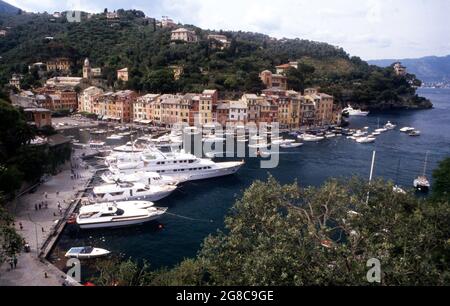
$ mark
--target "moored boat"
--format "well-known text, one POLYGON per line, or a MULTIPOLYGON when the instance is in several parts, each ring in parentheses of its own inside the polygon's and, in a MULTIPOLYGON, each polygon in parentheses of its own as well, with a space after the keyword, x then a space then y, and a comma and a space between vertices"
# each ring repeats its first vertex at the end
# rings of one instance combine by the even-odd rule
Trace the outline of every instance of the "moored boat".
POLYGON ((131 205, 127 202, 118 202, 116 203, 105 203, 83 206, 81 207, 76 219, 76 222, 81 229, 110 228, 128 226, 142 224, 156 219, 163 215, 167 210, 167 208, 154 207, 150 201, 146 206, 144 201, 138 205, 131 205))
POLYGON ((68 250, 65 255, 66 259, 67 258, 88 259, 97 258, 106 256, 110 254, 110 251, 103 249, 99 248, 95 248, 90 246, 88 247, 74 247, 68 250))

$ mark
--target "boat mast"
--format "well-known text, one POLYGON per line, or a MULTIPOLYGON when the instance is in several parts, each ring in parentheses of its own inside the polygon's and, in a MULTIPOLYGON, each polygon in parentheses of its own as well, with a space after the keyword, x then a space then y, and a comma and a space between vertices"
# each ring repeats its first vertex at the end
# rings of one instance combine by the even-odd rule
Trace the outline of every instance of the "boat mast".
MULTIPOLYGON (((373 153, 371 167, 369 179, 369 185, 371 184, 373 177, 375 161, 376 156, 376 152, 374 149, 373 153)), ((366 204, 368 204, 369 203, 370 191, 368 191, 367 196, 366 204)))

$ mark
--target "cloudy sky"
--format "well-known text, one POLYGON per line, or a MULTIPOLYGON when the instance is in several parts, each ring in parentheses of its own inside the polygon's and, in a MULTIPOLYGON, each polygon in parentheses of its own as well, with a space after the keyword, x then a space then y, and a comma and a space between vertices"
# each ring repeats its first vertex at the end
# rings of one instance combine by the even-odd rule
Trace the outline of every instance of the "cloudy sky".
POLYGON ((121 8, 138 9, 153 17, 169 16, 178 22, 196 25, 205 29, 242 30, 265 33, 274 37, 301 38, 326 42, 343 47, 349 54, 359 56, 366 60, 371 59, 391 58, 395 59, 436 55, 450 55, 450 19, 448 15, 450 11, 450 1, 446 0, 126 0, 5 0, 27 11, 51 12, 69 9, 79 9, 91 12, 100 12, 106 7, 110 10, 121 8))

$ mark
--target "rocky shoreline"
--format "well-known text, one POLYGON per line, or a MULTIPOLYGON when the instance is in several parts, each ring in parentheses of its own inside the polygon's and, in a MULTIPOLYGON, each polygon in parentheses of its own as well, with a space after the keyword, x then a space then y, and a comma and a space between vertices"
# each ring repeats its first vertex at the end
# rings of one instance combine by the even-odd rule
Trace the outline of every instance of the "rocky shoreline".
POLYGON ((355 102, 350 105, 360 108, 364 110, 375 111, 400 110, 424 110, 433 108, 433 103, 428 99, 418 96, 414 96, 412 97, 402 97, 400 101, 375 101, 369 104, 367 103, 361 103, 355 102))

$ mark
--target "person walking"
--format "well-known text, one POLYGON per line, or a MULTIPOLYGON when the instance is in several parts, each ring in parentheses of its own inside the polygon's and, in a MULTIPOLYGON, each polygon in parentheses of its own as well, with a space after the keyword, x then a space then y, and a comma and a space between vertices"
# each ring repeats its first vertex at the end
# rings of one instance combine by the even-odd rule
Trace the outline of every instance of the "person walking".
POLYGON ((23 226, 21 222, 20 221, 19 226, 20 230, 23 230, 23 226))
POLYGON ((10 258, 9 262, 10 266, 10 270, 13 270, 14 265, 14 261, 13 258, 10 258))
POLYGON ((16 256, 14 255, 13 261, 14 267, 15 270, 17 268, 18 260, 16 256))

